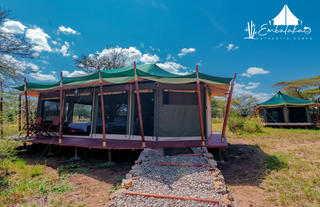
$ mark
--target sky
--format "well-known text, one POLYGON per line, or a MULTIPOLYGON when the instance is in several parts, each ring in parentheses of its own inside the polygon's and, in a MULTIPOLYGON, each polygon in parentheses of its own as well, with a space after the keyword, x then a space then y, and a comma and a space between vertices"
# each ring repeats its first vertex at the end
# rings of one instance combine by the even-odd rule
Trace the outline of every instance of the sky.
POLYGON ((320 74, 319 59, 320 55, 319 51, 320 45, 319 33, 320 25, 320 1, 287 0, 237 1, 213 0, 203 1, 169 0, 165 1, 145 0, 133 0, 129 1, 111 0, 92 1, 32 0, 1 0, 0 5, 2 9, 11 11, 11 17, 0 27, 5 30, 25 35, 27 40, 34 44, 34 59, 15 59, 21 62, 22 69, 27 68, 32 70, 27 76, 28 81, 54 82, 58 80, 60 71, 63 71, 64 76, 77 76, 85 73, 75 66, 74 59, 84 55, 92 54, 98 57, 109 54, 109 47, 120 47, 129 53, 128 65, 135 60, 140 64, 157 62, 162 67, 171 72, 183 74, 194 71, 197 63, 201 72, 216 76, 231 77, 237 72, 235 95, 250 94, 255 96, 262 101, 269 97, 279 89, 272 86, 277 82, 311 77, 320 74), (248 39, 247 23, 253 21, 258 32, 261 25, 268 24, 272 29, 272 19, 277 16, 285 4, 299 20, 300 28, 310 27, 311 34, 281 34, 271 33, 263 37, 271 37, 271 39, 248 39))

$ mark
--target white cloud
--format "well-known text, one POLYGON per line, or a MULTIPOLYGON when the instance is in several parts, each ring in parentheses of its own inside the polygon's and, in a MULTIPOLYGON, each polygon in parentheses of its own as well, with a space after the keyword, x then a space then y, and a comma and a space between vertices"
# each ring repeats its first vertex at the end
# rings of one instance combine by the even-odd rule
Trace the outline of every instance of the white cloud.
POLYGON ((187 54, 188 53, 192 53, 196 51, 196 49, 194 48, 182 48, 180 54, 179 52, 178 56, 181 57, 187 54))
POLYGON ((182 71, 187 69, 188 68, 178 63, 174 62, 166 62, 164 63, 157 63, 157 67, 158 66, 163 69, 167 71, 175 74, 184 75, 189 74, 189 73, 185 71, 185 72, 182 71))
POLYGON ((77 77, 87 75, 87 73, 83 71, 79 70, 76 70, 70 73, 69 71, 63 70, 62 73, 64 77, 77 77))
POLYGON ((159 61, 161 59, 155 54, 142 54, 142 52, 136 48, 134 47, 124 48, 118 47, 114 47, 116 48, 105 49, 100 52, 96 52, 96 54, 99 56, 95 57, 92 53, 88 56, 92 58, 96 58, 99 60, 103 60, 104 58, 108 58, 113 54, 118 52, 122 52, 126 57, 126 61, 125 65, 132 65, 134 61, 138 62, 147 63, 155 63, 159 61))
POLYGON ((233 51, 239 49, 239 46, 235 46, 234 44, 230 43, 226 46, 227 51, 233 51))
POLYGON ((44 32, 43 31, 41 28, 37 27, 33 29, 27 29, 26 32, 26 38, 30 40, 30 42, 34 44, 33 49, 35 51, 39 53, 43 51, 51 52, 52 50, 49 44, 48 45, 48 40, 50 37, 49 35, 44 32))
POLYGON ((223 43, 219 43, 216 47, 216 48, 220 48, 226 43, 221 42, 223 43))
POLYGON ((27 27, 21 23, 22 22, 7 19, 3 24, 3 26, 1 28, 4 32, 20 34, 23 34, 25 30, 27 27))
POLYGON ((52 44, 57 45, 59 43, 56 41, 52 40, 52 42, 51 40, 52 44))
POLYGON ((80 35, 80 33, 70 27, 66 27, 62 25, 60 26, 59 27, 57 31, 59 32, 63 32, 61 33, 67 34, 80 35))
POLYGON ((170 61, 176 61, 176 59, 173 55, 169 54, 168 54, 166 58, 167 62, 168 61, 172 60, 170 61))
POLYGON ((271 72, 262 68, 256 67, 249 67, 246 71, 246 72, 241 74, 241 76, 248 77, 250 77, 254 75, 258 75, 267 74, 271 72))
POLYGON ((42 71, 37 71, 39 72, 31 73, 30 72, 30 77, 36 80, 43 81, 57 81, 57 78, 56 78, 54 73, 48 74, 44 74, 40 72, 42 71))
POLYGON ((140 57, 140 61, 144 63, 149 63, 147 64, 151 63, 155 63, 159 61, 159 57, 157 55, 143 54, 141 58, 140 57))
POLYGON ((77 59, 79 57, 77 55, 73 55, 72 57, 73 59, 77 59))
POLYGON ((247 86, 246 85, 245 89, 254 89, 258 87, 259 87, 260 83, 258 82, 249 82, 247 86))
POLYGON ((70 45, 66 40, 60 49, 56 49, 57 52, 62 54, 64 56, 70 56, 69 52, 68 54, 68 50, 70 46, 70 45))
POLYGON ((25 70, 30 70, 31 72, 35 72, 39 71, 39 66, 33 63, 22 61, 17 59, 10 55, 0 55, 0 62, 2 62, 6 65, 10 65, 11 67, 15 68, 16 72, 22 74, 23 74, 27 71, 25 70))
POLYGON ((270 98, 271 96, 271 94, 265 93, 257 93, 253 92, 250 90, 248 90, 248 87, 250 87, 250 83, 249 81, 248 85, 239 83, 235 83, 234 91, 234 95, 236 96, 240 96, 249 95, 256 97, 260 102, 264 101, 270 98))

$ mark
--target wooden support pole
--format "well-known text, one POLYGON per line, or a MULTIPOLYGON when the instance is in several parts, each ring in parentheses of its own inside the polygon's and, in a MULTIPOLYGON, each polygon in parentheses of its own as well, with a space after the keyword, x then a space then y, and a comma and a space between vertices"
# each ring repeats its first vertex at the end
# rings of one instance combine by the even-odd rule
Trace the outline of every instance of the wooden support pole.
POLYGON ((229 94, 226 107, 224 119, 222 133, 221 139, 224 139, 221 141, 225 142, 226 134, 227 121, 228 119, 230 108, 232 97, 234 86, 235 81, 236 77, 236 73, 235 72, 234 77, 232 81, 230 91, 229 89, 229 94))
POLYGON ((3 133, 3 84, 1 79, 1 89, 0 93, 1 91, 0 100, 0 117, 1 115, 0 120, 0 126, 1 124, 0 128, 1 126, 0 132, 0 136, 2 139, 4 134, 3 133))
POLYGON ((141 108, 140 95, 138 83, 138 80, 136 68, 136 63, 134 60, 134 67, 135 83, 137 99, 138 112, 139 116, 140 131, 141 135, 142 143, 142 147, 146 147, 146 145, 144 135, 143 123, 142 116, 141 108))
POLYGON ((288 124, 289 122, 288 109, 287 105, 284 105, 283 108, 283 112, 285 123, 288 124))
POLYGON ((62 73, 61 71, 60 76, 60 109, 59 124, 59 144, 63 143, 62 142, 62 130, 63 126, 62 122, 63 110, 63 84, 62 77, 63 79, 62 73))
POLYGON ((101 75, 100 67, 98 65, 99 79, 100 92, 101 108, 102 120, 102 124, 103 140, 103 147, 106 147, 106 136, 105 121, 105 117, 104 104, 103 93, 104 95, 103 90, 103 85, 101 75))
POLYGON ((201 136, 202 146, 205 146, 204 133, 203 119, 201 99, 200 84, 199 76, 198 65, 196 65, 196 72, 197 78, 196 82, 197 88, 198 106, 199 110, 199 116, 200 122, 201 136))
POLYGON ((215 203, 215 204, 219 203, 219 201, 215 199, 202 198, 190 197, 179 196, 169 195, 160 194, 142 193, 138 192, 126 191, 125 194, 133 196, 137 196, 152 197, 161 199, 165 199, 186 200, 190 200, 202 202, 215 203))
POLYGON ((317 122, 319 122, 320 111, 319 107, 320 108, 319 100, 320 98, 318 98, 317 103, 317 122))
POLYGON ((29 138, 29 116, 28 103, 27 88, 27 80, 25 76, 24 81, 24 87, 25 103, 25 108, 26 124, 26 128, 27 132, 26 133, 26 138, 28 142, 29 138))
POLYGON ((19 104, 18 108, 19 106, 18 111, 18 124, 19 134, 21 131, 21 94, 19 94, 19 104))

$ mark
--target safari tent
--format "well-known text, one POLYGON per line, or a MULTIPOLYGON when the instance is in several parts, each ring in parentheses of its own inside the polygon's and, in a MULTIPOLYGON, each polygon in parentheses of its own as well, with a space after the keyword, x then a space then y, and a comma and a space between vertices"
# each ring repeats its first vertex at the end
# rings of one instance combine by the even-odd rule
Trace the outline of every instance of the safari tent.
POLYGON ((316 125, 319 121, 319 106, 313 101, 296 98, 282 93, 279 91, 278 93, 268 100, 257 105, 256 110, 260 115, 264 126, 309 126, 316 125))
MULTIPOLYGON (((221 148, 227 147, 225 131, 234 82, 234 78, 226 78, 207 75, 197 71, 187 75, 179 75, 168 72, 155 64, 138 65, 134 64, 133 66, 116 69, 95 71, 91 74, 79 77, 63 77, 61 72, 61 80, 53 84, 45 84, 29 82, 25 79, 25 84, 15 88, 21 91, 26 101, 28 96, 38 97, 38 104, 36 118, 34 123, 29 123, 27 116, 27 122, 24 128, 26 132, 25 138, 29 141, 34 143, 53 144, 65 146, 74 146, 94 148, 117 149, 138 149, 146 147, 152 148, 165 147, 180 147, 203 146, 221 148), (228 104, 222 133, 211 133, 211 96, 217 96, 228 97, 228 104)), ((27 101, 25 106, 28 111, 27 101)))

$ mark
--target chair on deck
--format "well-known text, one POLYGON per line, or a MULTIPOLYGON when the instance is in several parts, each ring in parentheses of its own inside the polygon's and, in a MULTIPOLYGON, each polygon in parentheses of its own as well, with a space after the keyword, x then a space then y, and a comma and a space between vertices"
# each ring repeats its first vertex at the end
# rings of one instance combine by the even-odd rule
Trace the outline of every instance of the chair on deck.
POLYGON ((43 122, 41 121, 43 120, 42 117, 37 117, 35 121, 35 122, 30 123, 29 129, 30 135, 44 135, 44 131, 46 127, 45 126, 43 122))
POLYGON ((49 136, 53 136, 55 135, 56 137, 59 131, 60 119, 59 117, 54 117, 51 123, 48 125, 46 130, 45 131, 46 135, 49 136))

